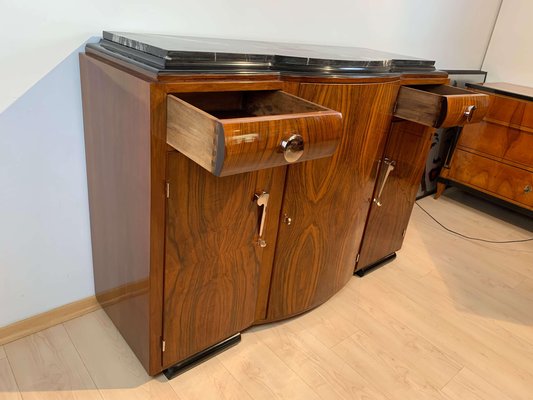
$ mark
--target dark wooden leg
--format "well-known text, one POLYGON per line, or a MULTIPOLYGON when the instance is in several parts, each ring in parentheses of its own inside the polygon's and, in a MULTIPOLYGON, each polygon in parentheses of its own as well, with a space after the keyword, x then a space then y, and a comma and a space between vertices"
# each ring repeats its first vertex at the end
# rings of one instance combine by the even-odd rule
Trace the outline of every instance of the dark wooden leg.
POLYGON ((434 199, 438 199, 443 193, 446 188, 446 184, 442 182, 437 182, 437 189, 436 193, 434 197, 434 199))

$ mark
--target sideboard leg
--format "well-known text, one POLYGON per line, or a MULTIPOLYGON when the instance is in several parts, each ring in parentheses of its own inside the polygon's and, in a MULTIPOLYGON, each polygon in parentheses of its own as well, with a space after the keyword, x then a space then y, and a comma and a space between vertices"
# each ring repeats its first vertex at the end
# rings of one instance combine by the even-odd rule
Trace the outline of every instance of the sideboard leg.
POLYGON ((202 351, 164 370, 163 373, 169 380, 182 373, 211 358, 223 351, 237 344, 241 341, 241 334, 238 333, 202 351))
POLYGON ((446 183, 440 181, 438 182, 437 183, 437 189, 435 194, 434 199, 438 199, 443 193, 446 188, 446 183))
POLYGON ((368 273, 380 267, 389 262, 394 260, 396 258, 396 254, 395 252, 393 253, 388 255, 374 263, 364 268, 358 270, 354 272, 354 275, 358 275, 357 276, 362 278, 363 277, 368 273))

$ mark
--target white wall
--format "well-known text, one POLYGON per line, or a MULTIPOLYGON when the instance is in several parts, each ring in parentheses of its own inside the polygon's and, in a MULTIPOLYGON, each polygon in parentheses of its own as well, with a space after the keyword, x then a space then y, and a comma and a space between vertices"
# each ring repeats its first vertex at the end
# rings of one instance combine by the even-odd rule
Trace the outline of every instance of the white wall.
POLYGON ((150 2, 134 0, 95 0, 89 1, 59 0, 0 0, 0 35, 3 39, 0 55, 0 110, 5 110, 0 116, 0 326, 93 294, 86 183, 76 49, 91 36, 100 35, 103 29, 263 40, 305 42, 365 47, 436 60, 440 68, 479 69, 501 0, 345 0, 313 1, 307 0, 279 1, 220 0, 198 1, 154 0, 150 2))
POLYGON ((488 71, 487 82, 506 82, 533 87, 533 0, 504 0, 501 9, 482 69, 488 71))

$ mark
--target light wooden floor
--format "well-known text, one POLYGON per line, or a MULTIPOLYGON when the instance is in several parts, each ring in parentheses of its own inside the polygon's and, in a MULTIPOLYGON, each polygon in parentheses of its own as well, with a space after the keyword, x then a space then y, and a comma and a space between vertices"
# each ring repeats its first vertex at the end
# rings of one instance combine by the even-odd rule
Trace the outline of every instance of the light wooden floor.
MULTIPOLYGON (((337 295, 321 307, 300 317, 280 323, 251 329, 244 334, 240 344, 169 382, 162 376, 150 379, 104 313, 98 311, 0 347, 0 399, 236 399, 391 399, 412 400, 416 399, 485 400, 533 399, 533 242, 517 244, 490 244, 467 241, 444 231, 415 206, 406 241, 394 262, 360 279, 356 277, 337 295)), ((435 216, 453 228, 467 234, 500 240, 533 236, 533 220, 490 205, 458 191, 450 190, 439 201, 427 197, 419 202, 435 216)))

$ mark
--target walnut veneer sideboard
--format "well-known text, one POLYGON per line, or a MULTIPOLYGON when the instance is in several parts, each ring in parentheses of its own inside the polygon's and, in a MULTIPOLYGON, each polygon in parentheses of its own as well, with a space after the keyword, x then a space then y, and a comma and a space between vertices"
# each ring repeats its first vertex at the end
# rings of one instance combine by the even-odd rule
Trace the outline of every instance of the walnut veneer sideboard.
POLYGON ((436 199, 442 194, 447 184, 458 185, 484 194, 529 213, 533 210, 533 88, 505 83, 487 83, 483 84, 469 84, 470 89, 490 96, 489 107, 485 117, 481 122, 464 127, 449 162, 440 174, 436 199))
POLYGON ((164 371, 169 376, 238 341, 240 332, 251 326, 294 316, 318 306, 339 291, 357 271, 361 271, 400 249, 434 128, 480 121, 487 106, 488 96, 446 86, 447 74, 435 70, 434 62, 358 49, 104 32, 102 42, 88 45, 80 58, 95 286, 99 301, 150 375, 164 371))

